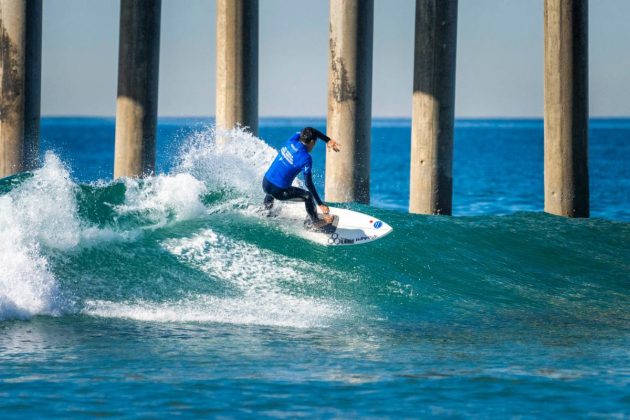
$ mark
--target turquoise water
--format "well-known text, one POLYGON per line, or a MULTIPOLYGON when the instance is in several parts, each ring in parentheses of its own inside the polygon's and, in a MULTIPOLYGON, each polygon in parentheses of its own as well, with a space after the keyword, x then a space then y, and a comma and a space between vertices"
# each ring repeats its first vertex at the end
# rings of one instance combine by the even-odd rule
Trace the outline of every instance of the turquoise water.
MULTIPOLYGON (((309 242, 298 227, 258 216, 260 178, 278 145, 299 126, 308 123, 323 128, 321 120, 263 120, 260 140, 236 130, 220 145, 202 120, 163 120, 159 127, 158 175, 141 181, 110 182, 113 150, 113 120, 44 119, 43 131, 43 166, 41 170, 0 181, 0 406, 1 417, 102 415, 160 417, 172 415, 279 416, 528 416, 549 417, 590 416, 623 417, 630 415, 630 226, 629 121, 602 120, 591 123, 591 170, 592 220, 567 220, 542 213, 542 126, 540 121, 459 121, 456 128, 454 217, 435 217, 406 214, 409 121, 379 119, 373 127, 372 206, 346 205, 391 223, 395 231, 384 239, 361 247, 327 248, 309 242)), ((322 149, 317 150, 316 181, 322 186, 322 149)))

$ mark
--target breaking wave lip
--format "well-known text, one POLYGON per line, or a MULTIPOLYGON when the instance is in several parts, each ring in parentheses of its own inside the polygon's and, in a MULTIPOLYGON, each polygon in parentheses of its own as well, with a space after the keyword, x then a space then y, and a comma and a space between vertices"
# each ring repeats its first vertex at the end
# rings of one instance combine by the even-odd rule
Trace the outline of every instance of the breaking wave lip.
POLYGON ((48 261, 42 252, 42 248, 65 251, 71 249, 77 245, 80 239, 80 228, 75 199, 75 184, 71 181, 67 170, 55 155, 48 153, 42 168, 33 172, 33 176, 27 179, 15 188, 0 197, 0 268, 0 320, 9 319, 25 319, 38 314, 56 315, 61 312, 63 305, 58 283, 49 268, 48 261))

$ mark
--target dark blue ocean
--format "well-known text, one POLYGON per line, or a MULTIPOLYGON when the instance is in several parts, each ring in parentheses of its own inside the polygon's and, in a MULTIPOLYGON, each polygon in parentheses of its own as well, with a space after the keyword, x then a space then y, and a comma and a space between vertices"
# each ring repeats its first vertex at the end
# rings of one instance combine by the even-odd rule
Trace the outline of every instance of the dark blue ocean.
MULTIPOLYGON (((281 143, 306 124, 325 130, 324 119, 261 119, 259 139, 240 129, 223 134, 218 142, 209 119, 161 119, 158 124, 157 175, 142 179, 113 180, 114 120, 93 118, 43 118, 41 169, 0 180, 0 418, 105 416, 161 418, 169 416, 276 417, 312 416, 317 417, 630 417, 630 119, 592 119, 589 142, 591 219, 564 219, 543 213, 543 120, 457 120, 455 132, 453 217, 408 215, 410 120, 375 119, 372 127, 371 205, 342 204, 388 222, 395 231, 380 241, 353 247, 323 247, 306 239, 300 226, 272 221, 260 215, 261 178, 281 143)), ((325 148, 319 144, 314 152, 314 180, 323 194, 325 148)))

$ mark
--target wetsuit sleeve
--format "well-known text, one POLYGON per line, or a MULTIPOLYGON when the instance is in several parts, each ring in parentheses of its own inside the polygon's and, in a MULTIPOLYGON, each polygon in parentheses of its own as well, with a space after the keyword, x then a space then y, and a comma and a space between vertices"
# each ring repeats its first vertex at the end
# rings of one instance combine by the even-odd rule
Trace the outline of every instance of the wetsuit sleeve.
POLYGON ((304 173, 304 178, 307 189, 310 191, 313 196, 313 197, 318 205, 322 205, 322 201, 317 192, 312 180, 312 174, 310 171, 308 174, 304 173))
POLYGON ((322 201, 318 194, 316 189, 312 180, 312 160, 309 155, 309 157, 305 164, 303 168, 303 173, 305 184, 307 188, 311 193, 313 197, 318 205, 322 205, 322 201))
POLYGON ((320 131, 312 127, 307 127, 310 128, 311 128, 317 137, 318 138, 322 140, 326 143, 328 143, 329 140, 330 142, 330 138, 324 134, 320 131))

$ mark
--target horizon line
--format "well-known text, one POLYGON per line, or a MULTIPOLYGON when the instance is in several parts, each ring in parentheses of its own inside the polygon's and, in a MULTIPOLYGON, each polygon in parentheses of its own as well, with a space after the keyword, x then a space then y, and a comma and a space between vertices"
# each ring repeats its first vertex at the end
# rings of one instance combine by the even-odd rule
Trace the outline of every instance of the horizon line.
MULTIPOLYGON (((455 120, 543 120, 544 116, 463 116, 457 117, 456 115, 455 120)), ((97 119, 115 119, 116 115, 84 115, 80 114, 76 115, 66 114, 48 114, 46 115, 41 115, 40 118, 74 118, 97 119)), ((317 120, 326 120, 327 116, 271 116, 259 116, 259 120, 270 119, 317 120)), ((164 115, 160 116, 158 115, 157 119, 216 119, 216 116, 192 115, 186 116, 164 115)), ((589 120, 594 119, 630 119, 630 114, 628 115, 600 115, 588 116, 589 120)), ((412 116, 372 116, 372 119, 383 120, 407 120, 411 121, 412 116)))

